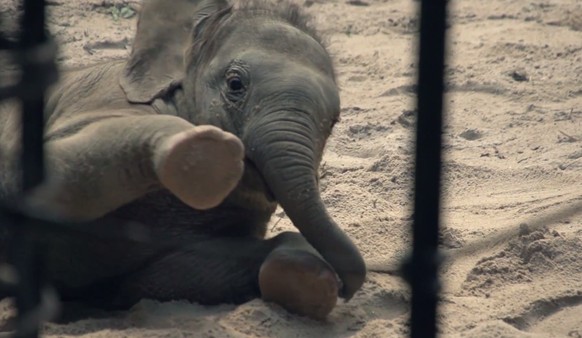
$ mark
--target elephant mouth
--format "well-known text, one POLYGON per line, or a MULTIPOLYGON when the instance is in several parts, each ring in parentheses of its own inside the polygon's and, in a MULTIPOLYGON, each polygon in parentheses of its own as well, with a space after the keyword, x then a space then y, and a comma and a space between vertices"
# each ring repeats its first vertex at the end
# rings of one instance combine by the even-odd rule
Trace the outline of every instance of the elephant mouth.
POLYGON ((247 157, 244 160, 244 173, 237 189, 236 190, 243 195, 248 197, 253 196, 256 198, 260 195, 269 205, 277 201, 274 194, 268 185, 265 179, 253 161, 247 157))
POLYGON ((274 194, 268 185, 264 177, 259 170, 253 161, 248 158, 245 158, 245 176, 249 176, 247 178, 252 184, 252 188, 259 191, 264 192, 268 200, 271 202, 275 201, 275 197, 274 194))

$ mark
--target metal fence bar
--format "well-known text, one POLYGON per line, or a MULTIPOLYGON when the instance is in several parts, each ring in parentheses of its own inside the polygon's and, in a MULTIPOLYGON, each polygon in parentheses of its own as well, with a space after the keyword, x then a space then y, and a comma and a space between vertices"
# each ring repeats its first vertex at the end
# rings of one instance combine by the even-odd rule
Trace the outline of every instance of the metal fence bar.
POLYGON ((422 0, 420 7, 420 20, 418 88, 417 103, 418 112, 416 138, 415 180, 414 193, 413 249, 412 256, 406 267, 409 282, 412 288, 411 315, 411 338, 428 338, 437 336, 437 301, 439 289, 438 268, 438 243, 440 208, 440 189, 443 105, 445 44, 446 0, 422 0))
MULTIPOLYGON (((20 188, 22 195, 42 183, 44 176, 44 153, 43 149, 44 121, 44 92, 50 83, 56 80, 56 68, 54 64, 55 48, 47 39, 45 25, 45 0, 23 0, 23 15, 20 23, 21 31, 17 45, 2 44, 6 47, 12 47, 22 71, 20 80, 13 93, 21 99, 21 136, 22 148, 20 162, 20 188)), ((17 284, 13 286, 17 316, 15 337, 38 337, 40 323, 41 293, 44 285, 40 252, 27 225, 30 220, 23 215, 14 214, 4 219, 13 225, 10 229, 11 238, 8 259, 16 272, 17 284)))
POLYGON ((47 40, 45 34, 45 7, 44 0, 24 0, 24 12, 21 26, 22 28, 20 42, 24 57, 21 61, 22 67, 22 76, 21 83, 26 83, 27 87, 21 86, 20 97, 22 101, 22 139, 21 168, 22 175, 21 182, 23 193, 35 187, 43 181, 44 173, 44 155, 43 146, 44 124, 44 79, 49 75, 42 58, 39 52, 47 40))

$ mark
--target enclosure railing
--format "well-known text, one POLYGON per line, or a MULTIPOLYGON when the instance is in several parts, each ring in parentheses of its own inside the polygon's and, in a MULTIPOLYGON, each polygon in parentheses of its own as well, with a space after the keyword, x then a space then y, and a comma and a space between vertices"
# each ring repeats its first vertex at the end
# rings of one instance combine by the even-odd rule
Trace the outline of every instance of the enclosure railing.
POLYGON ((423 0, 420 6, 420 27, 419 40, 416 144, 414 191, 413 242, 411 258, 403 264, 405 275, 412 289, 411 308, 411 338, 428 338, 437 336, 437 299, 440 286, 438 272, 439 263, 438 242, 440 211, 440 196, 443 108, 444 84, 444 65, 446 46, 446 0, 423 0))
MULTIPOLYGON (((43 116, 44 93, 48 86, 56 80, 55 47, 46 35, 44 1, 24 0, 19 41, 14 44, 3 37, 0 45, 12 51, 21 69, 20 82, 5 89, 1 93, 20 98, 22 110, 21 118, 22 124, 21 131, 22 141, 20 181, 20 189, 23 193, 42 183, 44 171, 43 132, 44 127, 43 116)), ((12 236, 7 254, 17 281, 7 288, 14 294, 18 315, 16 337, 33 337, 38 336, 39 319, 34 317, 40 316, 41 294, 43 285, 41 256, 26 226, 31 220, 21 213, 4 213, 2 226, 9 226, 8 233, 12 236)))

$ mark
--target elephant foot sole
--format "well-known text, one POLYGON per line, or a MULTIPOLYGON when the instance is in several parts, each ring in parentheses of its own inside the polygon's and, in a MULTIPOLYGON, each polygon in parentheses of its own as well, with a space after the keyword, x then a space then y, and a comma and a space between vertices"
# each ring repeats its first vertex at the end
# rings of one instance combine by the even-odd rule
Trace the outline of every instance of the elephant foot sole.
POLYGON ((244 147, 241 141, 234 135, 212 126, 196 126, 191 130, 179 133, 166 140, 160 150, 161 155, 156 166, 158 177, 163 185, 186 204, 196 209, 207 209, 215 207, 221 203, 236 186, 243 175, 244 167, 244 147))
POLYGON ((336 274, 328 264, 316 255, 302 250, 286 249, 275 249, 266 259, 260 268, 259 277, 259 284, 263 301, 276 303, 293 313, 319 320, 324 320, 337 304, 338 294, 340 283, 336 274))

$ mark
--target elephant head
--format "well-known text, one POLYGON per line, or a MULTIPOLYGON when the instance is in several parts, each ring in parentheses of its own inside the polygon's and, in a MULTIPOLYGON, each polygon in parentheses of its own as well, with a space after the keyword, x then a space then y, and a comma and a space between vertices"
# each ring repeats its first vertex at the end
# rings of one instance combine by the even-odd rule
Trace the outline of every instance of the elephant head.
POLYGON ((271 195, 283 208, 294 224, 303 235, 335 269, 343 284, 342 297, 349 299, 362 286, 366 273, 366 267, 358 249, 328 214, 319 193, 317 172, 326 141, 339 118, 340 102, 332 61, 323 43, 296 6, 283 3, 273 4, 254 2, 244 3, 236 8, 221 0, 178 1, 168 2, 155 0, 145 3, 132 53, 121 80, 121 84, 129 100, 135 103, 150 103, 157 98, 171 97, 175 102, 177 114, 198 125, 211 124, 237 135, 245 144, 247 161, 246 170, 259 178, 263 183, 265 193, 271 195))

